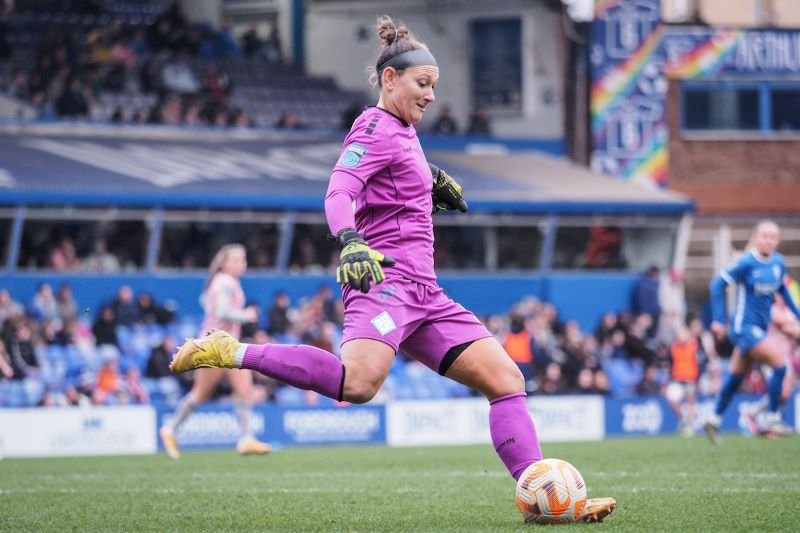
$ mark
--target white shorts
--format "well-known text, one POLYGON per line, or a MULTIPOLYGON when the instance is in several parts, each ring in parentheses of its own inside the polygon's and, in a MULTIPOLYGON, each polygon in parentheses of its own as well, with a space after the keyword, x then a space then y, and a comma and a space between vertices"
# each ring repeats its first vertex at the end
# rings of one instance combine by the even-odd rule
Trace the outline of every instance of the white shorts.
POLYGON ((666 389, 665 395, 668 401, 675 403, 682 401, 686 396, 695 396, 696 392, 696 385, 694 382, 676 381, 671 381, 668 385, 666 389))

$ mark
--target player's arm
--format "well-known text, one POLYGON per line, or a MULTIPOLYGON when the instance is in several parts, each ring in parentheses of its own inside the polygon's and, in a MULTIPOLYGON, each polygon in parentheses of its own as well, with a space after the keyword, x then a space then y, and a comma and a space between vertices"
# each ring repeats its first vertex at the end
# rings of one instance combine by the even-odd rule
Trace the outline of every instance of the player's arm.
POLYGON ((791 310, 798 319, 800 319, 800 310, 797 305, 794 301, 791 293, 785 283, 779 287, 779 292, 786 304, 791 310))
POLYGON ((429 163, 433 180, 432 198, 433 206, 433 214, 437 213, 444 210, 458 210, 463 213, 468 212, 468 206, 463 197, 463 187, 444 171, 435 165, 429 163))
POLYGON ((234 299, 232 287, 226 285, 216 290, 214 296, 214 318, 226 322, 231 322, 237 324, 241 324, 253 321, 257 319, 257 310, 253 307, 249 307, 244 309, 240 309, 235 306, 233 302, 234 299))
POLYGON ((383 266, 393 266, 395 262, 392 258, 370 248, 363 236, 355 230, 354 203, 370 178, 391 163, 392 154, 381 141, 380 136, 357 131, 351 133, 346 141, 340 158, 333 170, 325 200, 325 212, 331 235, 340 251, 340 261, 336 273, 337 283, 346 284, 365 293, 369 292, 371 281, 377 284, 382 283, 385 278, 383 266))
POLYGON ((719 338, 724 334, 727 317, 727 307, 725 297, 725 290, 728 285, 734 285, 744 280, 746 276, 747 269, 746 256, 744 256, 730 266, 724 269, 716 276, 712 280, 709 285, 710 296, 712 312, 712 318, 711 331, 719 338))

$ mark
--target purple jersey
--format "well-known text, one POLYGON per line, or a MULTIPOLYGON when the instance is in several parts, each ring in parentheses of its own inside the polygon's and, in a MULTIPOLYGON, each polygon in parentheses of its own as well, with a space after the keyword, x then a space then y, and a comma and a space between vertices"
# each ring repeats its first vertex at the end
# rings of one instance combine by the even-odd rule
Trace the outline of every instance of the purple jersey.
POLYGON ((355 122, 345 140, 341 155, 333 170, 326 199, 326 212, 333 235, 345 227, 354 227, 374 249, 396 260, 396 266, 386 267, 387 277, 392 271, 408 279, 430 286, 436 286, 433 258, 432 192, 433 180, 430 169, 420 145, 415 128, 389 112, 376 107, 370 107, 365 109, 355 122))

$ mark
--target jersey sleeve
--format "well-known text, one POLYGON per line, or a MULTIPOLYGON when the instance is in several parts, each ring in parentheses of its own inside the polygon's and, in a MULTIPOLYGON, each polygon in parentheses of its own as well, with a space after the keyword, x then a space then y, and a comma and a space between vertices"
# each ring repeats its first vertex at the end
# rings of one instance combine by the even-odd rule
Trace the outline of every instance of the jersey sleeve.
POLYGON ((785 263, 782 257, 780 257, 780 266, 782 270, 781 283, 779 290, 779 292, 783 298, 787 306, 798 319, 800 319, 800 309, 795 301, 789 288, 789 286, 791 279, 786 268, 785 263))
POLYGON ((373 176, 390 164, 393 156, 391 145, 382 129, 371 128, 361 123, 346 138, 341 154, 333 170, 333 174, 344 173, 356 178, 363 185, 373 176))
POLYGON ((733 285, 744 281, 750 268, 750 253, 745 253, 736 261, 721 271, 719 275, 728 285, 733 285))
POLYGON ((370 128, 364 124, 357 124, 346 139, 340 156, 332 172, 325 200, 325 208, 326 216, 331 233, 335 235, 342 229, 355 227, 353 202, 364 188, 371 177, 391 164, 393 153, 381 129, 370 128))

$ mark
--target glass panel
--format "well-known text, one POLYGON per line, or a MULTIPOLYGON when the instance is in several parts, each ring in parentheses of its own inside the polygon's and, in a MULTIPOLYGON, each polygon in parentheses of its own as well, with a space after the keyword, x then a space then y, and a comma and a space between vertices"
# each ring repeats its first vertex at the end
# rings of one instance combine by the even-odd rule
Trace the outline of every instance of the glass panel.
POLYGON ((147 230, 144 221, 111 221, 107 222, 85 221, 57 221, 29 219, 24 223, 18 266, 22 268, 45 268, 59 270, 78 270, 111 272, 123 269, 134 269, 143 267, 146 250, 147 230))
POLYGON ((477 106, 506 109, 520 109, 522 89, 522 28, 520 19, 476 20, 471 27, 472 56, 471 60, 473 103, 477 106))
POLYGON ((796 131, 800 130, 800 88, 772 89, 771 96, 772 115, 771 120, 772 128, 777 131, 796 131))
POLYGON ((499 269, 537 269, 538 265, 542 241, 542 235, 539 227, 507 227, 497 226, 498 251, 497 264, 499 269))
POLYGON ((240 223, 204 222, 179 222, 167 221, 164 226, 158 261, 158 266, 172 268, 207 268, 214 254, 225 244, 234 243, 243 244, 247 250, 249 268, 256 269, 274 268, 280 233, 277 223, 244 224, 240 223))
POLYGON ((475 226, 434 226, 434 262, 436 269, 483 269, 485 264, 484 228, 475 226))
POLYGON ((677 233, 677 226, 624 226, 599 224, 582 226, 562 226, 557 229, 554 258, 552 267, 558 269, 582 269, 642 271, 651 266, 656 266, 662 269, 670 267, 677 233))
POLYGON ((13 221, 9 219, 0 219, 0 270, 5 269, 9 251, 8 248, 10 241, 10 235, 13 221))
POLYGON ((738 89, 688 87, 685 93, 684 123, 686 130, 758 130, 760 126, 760 111, 758 90, 754 88, 738 89))
POLYGON ((334 269, 338 266, 339 253, 334 242, 326 239, 330 232, 327 224, 309 224, 297 223, 295 227, 289 262, 290 269, 297 271, 312 272, 334 269))

